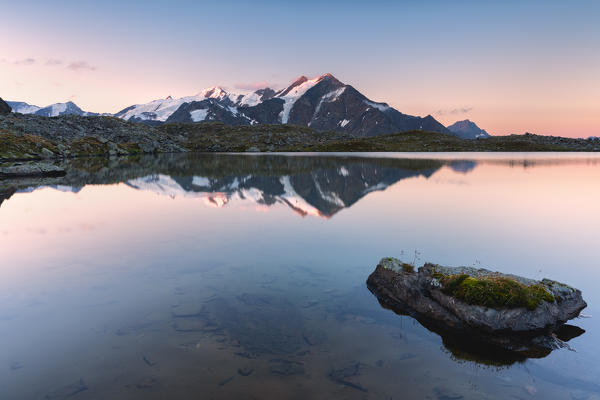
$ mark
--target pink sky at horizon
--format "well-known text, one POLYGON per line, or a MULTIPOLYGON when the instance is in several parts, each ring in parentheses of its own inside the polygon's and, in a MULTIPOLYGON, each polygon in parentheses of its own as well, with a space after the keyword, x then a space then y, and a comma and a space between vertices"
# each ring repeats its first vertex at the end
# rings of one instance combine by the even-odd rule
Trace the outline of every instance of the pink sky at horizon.
POLYGON ((191 17, 168 7, 167 3, 154 1, 131 19, 123 17, 136 5, 115 3, 99 8, 87 2, 73 2, 72 8, 55 8, 40 2, 30 1, 8 6, 0 19, 0 35, 12 38, 4 44, 0 56, 0 98, 11 101, 22 101, 40 106, 72 100, 86 112, 115 113, 126 107, 169 96, 180 97, 196 94, 205 88, 218 85, 233 91, 268 84, 277 88, 286 87, 299 75, 314 76, 329 72, 345 83, 351 85, 373 101, 386 102, 403 113, 422 116, 430 114, 445 125, 468 118, 493 135, 528 132, 571 137, 600 136, 600 53, 597 38, 600 31, 593 17, 595 6, 575 8, 558 4, 542 9, 532 6, 490 6, 467 4, 447 9, 413 5, 391 6, 386 1, 370 7, 356 5, 323 7, 321 15, 314 16, 309 9, 291 5, 276 7, 266 1, 252 7, 239 3, 237 9, 215 5, 205 9, 207 16, 227 16, 228 30, 221 30, 222 21, 205 18, 203 26, 196 26, 191 17), (328 7, 353 22, 376 16, 381 23, 364 25, 376 40, 353 31, 342 22, 330 22, 331 27, 319 26, 315 21, 329 17, 328 7), (293 15, 294 19, 249 31, 243 22, 262 12, 272 14, 273 22, 283 15, 293 15), (411 33, 425 15, 438 21, 439 29, 415 35, 411 33), (469 13, 480 34, 454 21, 445 12, 464 18, 469 13), (317 32, 307 32, 303 20, 310 14, 317 32), (408 15, 412 18, 400 27, 392 23, 400 15, 408 15), (399 42, 407 55, 389 50, 399 42), (219 35, 209 34, 218 28, 219 35))

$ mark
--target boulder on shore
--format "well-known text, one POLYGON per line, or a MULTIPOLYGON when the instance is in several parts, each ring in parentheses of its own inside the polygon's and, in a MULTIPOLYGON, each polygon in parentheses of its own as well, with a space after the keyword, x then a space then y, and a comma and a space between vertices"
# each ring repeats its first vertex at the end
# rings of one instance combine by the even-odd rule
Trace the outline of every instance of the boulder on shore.
POLYGON ((463 335, 513 351, 526 351, 532 348, 554 348, 561 347, 562 342, 556 334, 564 323, 576 317, 587 305, 583 299, 580 291, 558 282, 546 279, 540 281, 507 274, 469 267, 446 267, 427 263, 416 271, 412 266, 394 258, 383 258, 367 281, 368 288, 377 296, 381 303, 400 313, 413 316, 428 328, 440 332, 463 335))
POLYGON ((67 173, 62 168, 53 164, 45 162, 30 162, 26 163, 16 163, 6 166, 0 164, 0 180, 5 179, 11 179, 29 177, 58 177, 63 176, 67 173))

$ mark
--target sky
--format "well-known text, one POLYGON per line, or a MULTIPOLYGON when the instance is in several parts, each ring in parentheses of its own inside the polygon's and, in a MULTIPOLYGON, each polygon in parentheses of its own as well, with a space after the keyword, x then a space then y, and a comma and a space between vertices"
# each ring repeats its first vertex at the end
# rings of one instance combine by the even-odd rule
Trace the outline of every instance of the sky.
POLYGON ((283 88, 300 75, 311 77, 329 72, 373 100, 386 102, 403 113, 424 116, 430 114, 446 125, 468 118, 493 135, 529 132, 574 137, 600 136, 600 2, 596 1, 388 1, 312 1, 232 1, 81 0, 27 1, 0 0, 0 98, 43 106, 58 102, 73 101, 86 111, 114 113, 126 107, 168 96, 179 97, 196 94, 205 88, 218 85, 234 91, 264 86, 283 88))

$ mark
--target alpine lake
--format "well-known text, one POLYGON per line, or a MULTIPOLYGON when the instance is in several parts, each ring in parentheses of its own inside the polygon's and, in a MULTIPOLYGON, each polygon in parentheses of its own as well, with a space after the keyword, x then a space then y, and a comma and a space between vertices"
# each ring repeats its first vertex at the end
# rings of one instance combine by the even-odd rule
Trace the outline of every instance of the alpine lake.
POLYGON ((440 399, 600 399, 600 156, 587 153, 332 153, 328 154, 180 154, 117 159, 97 158, 69 160, 64 177, 0 180, 0 399, 440 399), (581 318, 568 322, 586 331, 568 341, 569 348, 558 349, 541 358, 513 357, 444 338, 413 319, 383 307, 365 284, 381 257, 397 257, 418 267, 427 261, 449 266, 475 266, 536 279, 550 278, 580 289, 588 305, 581 318))

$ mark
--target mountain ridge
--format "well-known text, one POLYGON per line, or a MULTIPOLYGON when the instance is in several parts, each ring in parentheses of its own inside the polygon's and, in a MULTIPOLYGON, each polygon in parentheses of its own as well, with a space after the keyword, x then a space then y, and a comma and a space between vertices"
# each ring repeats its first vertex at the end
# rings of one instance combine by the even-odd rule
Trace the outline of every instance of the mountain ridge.
MULTIPOLYGON (((383 102, 376 102, 366 97, 352 86, 341 82, 329 72, 310 79, 304 75, 299 77, 286 87, 277 91, 269 87, 246 93, 229 92, 219 85, 202 90, 195 95, 178 98, 170 96, 145 103, 131 105, 114 114, 106 114, 131 122, 138 122, 150 125, 160 125, 166 123, 179 123, 223 122, 231 125, 286 124, 306 126, 319 131, 332 131, 349 134, 356 137, 369 137, 378 135, 416 130, 429 131, 448 134, 453 133, 430 115, 423 117, 404 114, 383 102)), ((59 103, 43 108, 20 102, 8 102, 15 112, 52 116, 68 114, 87 115, 98 115, 81 110, 73 102, 59 103)))
POLYGON ((84 111, 75 104, 74 102, 70 101, 62 103, 56 103, 43 107, 29 104, 25 102, 9 101, 5 102, 12 108, 12 112, 26 114, 31 114, 49 117, 53 117, 61 115, 75 115, 88 116, 99 115, 98 113, 88 112, 84 111))

